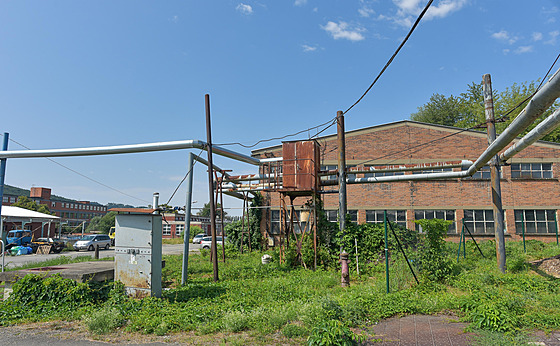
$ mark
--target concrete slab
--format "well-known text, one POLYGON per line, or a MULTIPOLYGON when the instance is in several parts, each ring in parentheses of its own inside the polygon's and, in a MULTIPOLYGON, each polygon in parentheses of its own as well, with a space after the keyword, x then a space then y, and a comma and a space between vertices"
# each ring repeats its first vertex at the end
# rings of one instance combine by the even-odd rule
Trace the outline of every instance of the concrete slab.
POLYGON ((90 280, 97 281, 114 280, 114 261, 92 261, 45 267, 41 267, 4 272, 0 273, 0 282, 4 282, 4 299, 6 299, 12 291, 11 287, 13 283, 24 277, 28 274, 35 274, 47 277, 57 274, 64 278, 71 279, 81 283, 90 280))

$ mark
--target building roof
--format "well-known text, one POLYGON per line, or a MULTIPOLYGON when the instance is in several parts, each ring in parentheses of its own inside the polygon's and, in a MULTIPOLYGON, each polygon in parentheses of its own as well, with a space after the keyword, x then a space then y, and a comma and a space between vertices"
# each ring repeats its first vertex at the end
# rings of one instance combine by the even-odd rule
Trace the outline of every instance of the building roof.
POLYGON ((107 211, 114 211, 120 213, 139 214, 152 214, 156 209, 136 208, 112 208, 107 211))
POLYGON ((52 221, 60 219, 59 217, 52 215, 42 213, 18 207, 12 206, 2 206, 1 211, 1 216, 7 220, 5 221, 10 221, 27 220, 31 219, 35 221, 52 221))
MULTIPOLYGON (((376 125, 359 129, 352 130, 344 132, 347 138, 352 136, 384 130, 388 128, 392 128, 402 126, 411 126, 423 128, 430 128, 442 130, 452 133, 460 131, 464 132, 461 134, 485 138, 487 137, 486 132, 444 125, 420 122, 409 120, 402 120, 389 123, 376 125)), ((251 151, 253 157, 263 153, 282 149, 282 144, 262 148, 253 150, 251 151)), ((532 145, 537 145, 539 144, 556 148, 560 147, 560 143, 539 140, 532 145)), ((325 140, 334 140, 337 138, 336 134, 317 137, 314 139, 318 141, 325 140)), ((517 141, 520 137, 513 141, 517 141)))

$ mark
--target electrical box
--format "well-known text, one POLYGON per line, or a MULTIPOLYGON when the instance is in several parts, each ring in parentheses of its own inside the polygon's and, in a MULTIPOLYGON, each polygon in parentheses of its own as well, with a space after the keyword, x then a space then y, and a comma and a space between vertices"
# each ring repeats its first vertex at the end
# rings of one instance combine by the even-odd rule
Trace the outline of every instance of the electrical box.
POLYGON ((116 216, 115 225, 115 279, 123 283, 128 294, 135 297, 143 297, 148 296, 161 297, 162 287, 161 282, 162 260, 162 216, 153 214, 122 214, 116 216))

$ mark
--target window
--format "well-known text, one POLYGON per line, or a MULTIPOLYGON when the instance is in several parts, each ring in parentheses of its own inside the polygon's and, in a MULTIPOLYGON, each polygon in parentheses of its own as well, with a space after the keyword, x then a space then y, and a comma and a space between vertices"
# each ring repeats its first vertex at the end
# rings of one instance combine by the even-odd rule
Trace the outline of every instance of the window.
MULTIPOLYGON (((322 165, 321 168, 322 171, 335 170, 339 167, 336 165, 322 165)), ((335 175, 322 176, 321 179, 322 181, 329 180, 337 180, 338 176, 337 174, 333 174, 335 175)))
MULTIPOLYGON (((391 176, 404 175, 404 172, 374 172, 370 173, 366 173, 364 176, 365 178, 376 177, 391 176)), ((365 168, 370 170, 374 168, 374 166, 366 166, 365 168)))
POLYGON ((8 203, 9 203, 9 197, 3 197, 3 202, 8 203))
MULTIPOLYGON (((448 233, 456 233, 455 220, 455 210, 415 210, 415 220, 428 219, 440 219, 450 221, 454 221, 448 228, 448 233)), ((422 232, 420 225, 416 224, 416 229, 422 232)))
POLYGON ((338 220, 338 211, 336 210, 325 210, 325 213, 328 221, 331 222, 337 222, 338 220))
POLYGON ((183 233, 184 229, 184 225, 182 224, 177 224, 176 227, 176 235, 179 236, 183 233))
MULTIPOLYGON (((466 177, 463 179, 483 180, 490 180, 491 178, 490 166, 486 165, 481 168, 481 169, 471 176, 470 177, 466 177)), ((502 170, 500 170, 500 177, 502 177, 502 170)), ((464 171, 468 169, 462 169, 464 171)))
POLYGON ((486 234, 494 234, 494 221, 493 210, 464 210, 464 221, 465 225, 471 233, 486 234))
POLYGON ((427 174, 434 173, 447 172, 451 172, 452 170, 453 169, 448 167, 446 168, 439 168, 427 169, 418 171, 414 171, 411 173, 416 174, 427 174))
POLYGON ((348 210, 347 212, 350 217, 350 221, 354 223, 357 223, 358 221, 358 210, 348 210))
POLYGON ((514 213, 515 217, 516 233, 521 235, 523 232, 523 225, 525 229, 525 233, 535 233, 554 234, 556 230, 555 210, 515 210, 514 213))
MULTIPOLYGON (((388 221, 393 222, 400 226, 406 227, 406 210, 387 210, 387 217, 388 221)), ((384 210, 366 210, 366 222, 373 223, 384 223, 384 210)))
POLYGON ((548 179, 553 178, 552 167, 552 163, 518 163, 514 164, 511 164, 511 177, 519 179, 548 179))
POLYGON ((165 224, 165 222, 162 226, 162 234, 165 235, 171 235, 171 225, 169 224, 165 224))
POLYGON ((280 210, 271 210, 271 223, 270 234, 280 234, 281 227, 280 226, 281 217, 280 216, 280 210))

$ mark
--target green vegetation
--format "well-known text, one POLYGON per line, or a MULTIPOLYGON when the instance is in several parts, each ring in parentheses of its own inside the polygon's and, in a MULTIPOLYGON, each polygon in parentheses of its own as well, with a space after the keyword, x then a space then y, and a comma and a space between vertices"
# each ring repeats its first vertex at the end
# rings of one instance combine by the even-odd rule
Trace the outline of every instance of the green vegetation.
POLYGON ((110 228, 115 226, 115 219, 117 212, 112 211, 102 216, 96 216, 92 218, 86 229, 86 232, 90 232, 97 231, 105 234, 109 233, 110 228))
POLYGON ((51 213, 47 205, 43 204, 39 204, 33 200, 28 197, 24 196, 19 196, 17 202, 11 205, 13 206, 35 211, 46 214, 52 215, 55 213, 51 213))
MULTIPOLYGON (((447 96, 435 93, 433 94, 428 102, 422 106, 418 107, 418 112, 411 114, 411 120, 450 126, 454 126, 464 128, 468 128, 485 122, 484 99, 482 82, 478 83, 473 83, 467 86, 467 90, 458 96, 451 95, 447 96)), ((514 84, 501 92, 494 90, 493 94, 495 118, 499 118, 505 115, 504 122, 496 123, 496 129, 498 133, 502 132, 515 118, 526 105, 528 99, 537 90, 538 82, 533 81, 520 84, 514 84), (520 103, 519 107, 506 116, 509 111, 515 108, 520 103)), ((557 101, 537 119, 535 123, 522 134, 524 134, 528 132, 560 106, 560 103, 557 101)), ((542 139, 555 142, 560 142, 560 129, 556 129, 542 139)))
MULTIPOLYGON (((181 256, 164 256, 163 283, 168 288, 161 298, 130 299, 125 295, 122 285, 85 283, 79 284, 56 277, 43 280, 36 276, 29 276, 14 285, 14 295, 0 305, 0 325, 31 321, 60 319, 82 321, 92 333, 104 334, 117 330, 160 335, 189 331, 197 335, 246 333, 258 338, 285 337, 286 343, 331 344, 355 344, 363 341, 366 334, 370 341, 375 337, 367 329, 373 322, 396 315, 453 312, 462 321, 469 322, 472 330, 479 332, 481 344, 499 340, 515 342, 526 339, 526 333, 534 329, 547 331, 560 329, 560 280, 534 272, 526 262, 556 255, 560 250, 556 245, 533 241, 527 241, 527 253, 523 253, 523 243, 507 242, 508 272, 503 275, 496 267, 495 241, 491 240, 479 244, 486 258, 482 258, 472 241, 466 242, 466 257, 456 261, 458 243, 442 242, 446 222, 429 220, 422 228, 425 232, 401 239, 421 283, 416 284, 404 259, 392 244, 390 256, 390 293, 386 294, 384 255, 379 241, 369 249, 365 239, 359 248, 361 275, 356 274, 354 258, 351 266, 351 287, 340 288, 340 274, 334 260, 325 259, 325 264, 313 272, 298 265, 279 263, 279 255, 273 251, 268 252, 275 260, 266 266, 260 263, 262 252, 239 254, 234 246, 227 247, 227 263, 220 263, 220 282, 214 283, 212 279, 212 265, 206 252, 190 256, 189 278, 186 285, 180 286, 181 256)), ((363 238, 371 240, 382 238, 383 228, 371 228, 363 238)))

